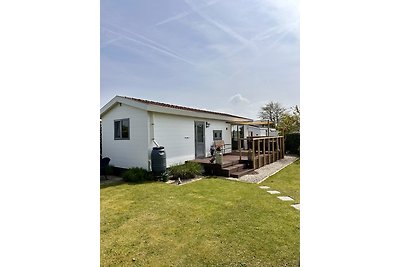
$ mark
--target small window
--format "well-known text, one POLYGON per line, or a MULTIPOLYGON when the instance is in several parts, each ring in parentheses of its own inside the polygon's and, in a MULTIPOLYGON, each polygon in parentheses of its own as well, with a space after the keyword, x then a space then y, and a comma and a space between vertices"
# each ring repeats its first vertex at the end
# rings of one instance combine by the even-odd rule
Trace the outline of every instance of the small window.
POLYGON ((119 120, 115 120, 114 123, 114 139, 117 140, 126 139, 126 140, 130 139, 129 128, 129 119, 123 119, 119 120))
POLYGON ((213 130, 213 140, 222 140, 222 130, 213 130))

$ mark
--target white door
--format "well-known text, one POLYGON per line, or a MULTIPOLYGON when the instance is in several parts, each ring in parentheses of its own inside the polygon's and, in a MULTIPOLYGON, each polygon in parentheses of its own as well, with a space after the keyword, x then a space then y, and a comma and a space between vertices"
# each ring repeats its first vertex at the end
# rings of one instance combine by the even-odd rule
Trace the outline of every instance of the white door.
POLYGON ((195 121, 194 129, 195 131, 195 157, 198 158, 205 157, 205 123, 200 121, 195 121))

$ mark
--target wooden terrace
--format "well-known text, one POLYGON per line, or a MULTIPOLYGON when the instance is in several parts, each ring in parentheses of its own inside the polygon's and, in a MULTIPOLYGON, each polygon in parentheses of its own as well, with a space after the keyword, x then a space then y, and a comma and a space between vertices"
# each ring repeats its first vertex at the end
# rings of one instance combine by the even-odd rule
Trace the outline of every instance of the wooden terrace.
POLYGON ((239 138, 238 143, 238 149, 223 155, 222 164, 211 163, 210 161, 211 157, 204 158, 200 158, 190 161, 197 162, 203 165, 204 169, 207 174, 221 176, 238 178, 246 174, 248 174, 261 167, 267 165, 284 158, 285 151, 284 142, 284 137, 282 136, 271 137, 265 136, 253 136, 255 137, 239 138), (244 146, 248 149, 242 149, 242 144, 246 144, 244 146))

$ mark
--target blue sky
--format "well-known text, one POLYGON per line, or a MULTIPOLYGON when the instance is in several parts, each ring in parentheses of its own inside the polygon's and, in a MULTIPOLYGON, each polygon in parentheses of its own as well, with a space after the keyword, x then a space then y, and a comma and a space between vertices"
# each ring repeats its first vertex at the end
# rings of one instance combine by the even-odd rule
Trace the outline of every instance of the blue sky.
POLYGON ((300 89, 299 5, 298 1, 280 0, 196 0, 165 0, 161 1, 149 0, 101 0, 101 40, 100 44, 101 58, 101 107, 116 95, 123 95, 163 102, 230 113, 256 119, 261 106, 270 101, 278 101, 286 107, 299 105, 300 89))

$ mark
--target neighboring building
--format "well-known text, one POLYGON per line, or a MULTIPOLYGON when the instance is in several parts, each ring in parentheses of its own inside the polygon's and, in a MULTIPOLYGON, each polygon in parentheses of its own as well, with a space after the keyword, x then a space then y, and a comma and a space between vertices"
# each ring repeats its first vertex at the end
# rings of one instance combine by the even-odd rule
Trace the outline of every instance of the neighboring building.
POLYGON ((278 136, 278 132, 275 128, 261 127, 257 126, 249 125, 248 130, 249 133, 248 136, 269 136, 274 137, 278 136))
POLYGON ((167 166, 180 163, 197 158, 210 156, 209 149, 215 140, 224 140, 225 144, 231 144, 232 138, 232 125, 238 122, 251 122, 251 119, 224 113, 204 110, 168 104, 135 98, 117 96, 101 108, 102 140, 102 156, 111 158, 110 164, 121 168, 140 167, 151 170, 151 152, 155 141, 165 148, 167 166))

